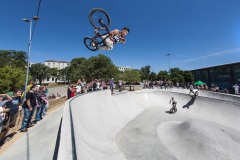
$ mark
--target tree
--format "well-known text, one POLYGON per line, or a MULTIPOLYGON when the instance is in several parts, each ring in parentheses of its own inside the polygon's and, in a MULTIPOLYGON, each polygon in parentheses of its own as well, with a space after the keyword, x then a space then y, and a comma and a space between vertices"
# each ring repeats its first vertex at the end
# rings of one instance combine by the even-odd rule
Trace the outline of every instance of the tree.
POLYGON ((38 80, 40 85, 41 85, 42 81, 47 78, 49 78, 51 74, 50 69, 49 67, 43 64, 39 63, 31 65, 30 69, 30 73, 32 76, 34 80, 38 80))
POLYGON ((102 79, 106 81, 113 77, 115 77, 119 72, 115 65, 112 62, 110 58, 102 54, 97 55, 99 56, 94 56, 89 58, 88 61, 88 75, 86 75, 87 79, 87 80, 96 79, 102 79))
POLYGON ((140 81, 141 79, 141 72, 137 70, 126 70, 123 74, 123 80, 126 81, 130 82, 129 85, 130 83, 130 92, 131 90, 131 82, 133 82, 140 81))
POLYGON ((68 82, 69 82, 70 73, 69 68, 70 70, 70 67, 66 67, 60 70, 59 71, 59 79, 65 82, 65 83, 68 82))
POLYGON ((78 58, 71 59, 73 60, 70 62, 70 66, 68 70, 64 70, 67 71, 68 71, 69 79, 70 80, 73 82, 77 82, 78 78, 79 79, 85 78, 85 74, 87 74, 87 69, 88 65, 86 61, 87 61, 87 59, 82 57, 78 58))
POLYGON ((149 80, 154 80, 152 81, 158 80, 158 76, 155 72, 151 72, 149 76, 149 80))
POLYGON ((181 83, 184 82, 184 80, 183 71, 178 68, 171 68, 170 71, 171 75, 171 79, 176 85, 176 81, 177 82, 181 83))
MULTIPOLYGON (((59 72, 60 71, 56 68, 50 68, 50 75, 54 77, 55 81, 56 84, 57 82, 57 80, 60 79, 59 72)), ((48 76, 47 75, 47 77, 48 77, 48 76)))
POLYGON ((23 70, 25 70, 25 66, 27 66, 26 57, 26 52, 21 51, 9 50, 0 50, 0 67, 9 66, 22 69, 23 70))
POLYGON ((15 68, 8 66, 4 66, 6 67, 1 67, 0 70, 1 75, 0 82, 0 93, 5 93, 9 91, 13 91, 13 90, 22 88, 23 90, 24 86, 25 78, 25 74, 23 70, 19 68, 15 68))
POLYGON ((183 74, 184 80, 186 83, 191 82, 194 80, 194 77, 191 71, 184 71, 183 74))
POLYGON ((141 69, 141 75, 142 73, 141 77, 141 80, 148 79, 149 79, 151 67, 150 65, 146 65, 146 66, 141 68, 140 71, 141 69))
POLYGON ((168 71, 160 71, 158 74, 158 79, 159 79, 163 81, 169 80, 170 78, 169 73, 168 75, 168 71))

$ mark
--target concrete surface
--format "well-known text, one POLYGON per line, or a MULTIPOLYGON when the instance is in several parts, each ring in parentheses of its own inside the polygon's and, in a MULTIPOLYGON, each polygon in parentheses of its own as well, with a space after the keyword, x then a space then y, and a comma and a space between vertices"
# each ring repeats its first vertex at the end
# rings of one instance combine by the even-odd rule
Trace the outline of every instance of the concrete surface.
POLYGON ((35 127, 30 128, 28 132, 24 133, 24 135, 8 148, 5 153, 3 153, 0 157, 1 160, 49 160, 53 158, 54 151, 58 132, 59 127, 62 116, 64 105, 62 105, 54 111, 49 113, 48 114, 48 115, 44 117, 44 119, 34 126, 35 127))
POLYGON ((239 97, 229 98, 230 97, 220 98, 227 95, 213 95, 211 99, 205 96, 200 96, 193 102, 190 96, 185 93, 155 89, 146 89, 133 92, 116 92, 112 96, 109 90, 80 96, 67 101, 64 110, 58 159, 100 160, 190 160, 194 159, 199 160, 234 160, 239 159, 240 141, 240 110, 239 97), (171 109, 169 102, 171 97, 176 97, 178 112, 174 114, 165 113, 171 109), (73 124, 71 124, 70 108, 72 113, 73 124), (71 138, 71 126, 73 126, 74 132, 71 138), (72 159, 73 153, 76 153, 76 157, 72 159), (73 143, 72 137, 75 139, 73 143))

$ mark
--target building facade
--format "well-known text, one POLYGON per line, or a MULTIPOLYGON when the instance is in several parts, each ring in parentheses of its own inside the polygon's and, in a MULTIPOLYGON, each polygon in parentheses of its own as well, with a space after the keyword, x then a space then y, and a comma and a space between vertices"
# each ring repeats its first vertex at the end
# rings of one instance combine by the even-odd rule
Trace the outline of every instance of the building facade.
POLYGON ((46 60, 45 63, 45 65, 51 68, 56 68, 60 70, 60 69, 64 69, 66 67, 70 66, 70 62, 62 61, 50 60, 46 60))
POLYGON ((116 68, 122 72, 125 72, 127 70, 132 69, 129 67, 118 67, 116 68))
MULTIPOLYGON (((70 62, 63 61, 51 60, 46 60, 44 64, 49 67, 52 68, 57 68, 59 70, 63 69, 70 66, 70 62)), ((50 78, 45 79, 43 83, 55 83, 56 80, 55 77, 51 76, 50 78)), ((65 82, 60 80, 59 80, 56 82, 65 82)))
POLYGON ((195 81, 196 81, 200 80, 204 82, 209 86, 211 86, 211 84, 217 85, 220 89, 228 89, 229 91, 233 91, 233 87, 231 87, 235 84, 240 84, 240 62, 236 62, 236 63, 227 64, 216 66, 215 66, 204 68, 193 70, 192 71, 195 81))

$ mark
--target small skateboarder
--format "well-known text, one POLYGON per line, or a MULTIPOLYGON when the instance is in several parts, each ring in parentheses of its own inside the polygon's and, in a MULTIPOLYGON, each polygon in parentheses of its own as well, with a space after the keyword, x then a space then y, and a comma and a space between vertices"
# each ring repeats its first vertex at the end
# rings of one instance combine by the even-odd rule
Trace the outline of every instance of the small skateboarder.
POLYGON ((172 106, 172 107, 169 112, 169 113, 173 114, 171 113, 176 113, 177 111, 177 106, 176 108, 177 102, 174 98, 175 97, 171 97, 170 101, 168 102, 173 105, 172 106))

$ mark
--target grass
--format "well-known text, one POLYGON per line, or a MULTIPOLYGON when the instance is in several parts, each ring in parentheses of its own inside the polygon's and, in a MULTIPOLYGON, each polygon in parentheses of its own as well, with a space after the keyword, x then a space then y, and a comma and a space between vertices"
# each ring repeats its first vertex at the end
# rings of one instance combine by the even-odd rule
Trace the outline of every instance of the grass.
POLYGON ((57 87, 66 86, 68 84, 62 84, 52 83, 48 85, 48 88, 52 88, 57 87))

